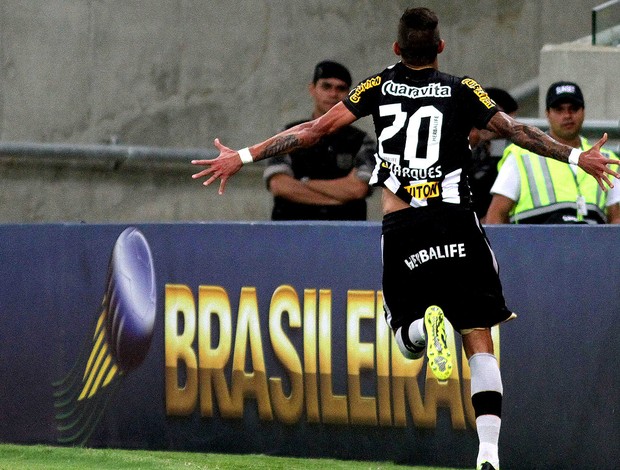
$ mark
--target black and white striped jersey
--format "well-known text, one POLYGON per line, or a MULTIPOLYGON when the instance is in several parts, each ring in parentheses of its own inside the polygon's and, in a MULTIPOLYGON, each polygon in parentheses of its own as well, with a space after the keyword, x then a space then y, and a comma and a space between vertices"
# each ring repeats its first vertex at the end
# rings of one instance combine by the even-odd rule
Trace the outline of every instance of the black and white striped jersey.
POLYGON ((357 118, 372 114, 377 140, 376 163, 370 183, 375 186, 384 186, 415 208, 445 202, 469 206, 471 195, 466 175, 471 163, 471 154, 468 137, 472 127, 485 128, 489 120, 498 110, 495 104, 476 81, 468 77, 457 77, 429 68, 414 71, 400 62, 359 83, 344 100, 344 104, 357 118))

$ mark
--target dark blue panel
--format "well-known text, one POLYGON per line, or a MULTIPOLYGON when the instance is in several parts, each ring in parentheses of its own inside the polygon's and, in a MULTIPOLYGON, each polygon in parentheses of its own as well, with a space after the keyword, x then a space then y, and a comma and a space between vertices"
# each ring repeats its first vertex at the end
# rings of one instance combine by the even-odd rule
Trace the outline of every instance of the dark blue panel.
MULTIPOLYGON (((256 400, 245 399, 243 419, 204 418, 197 407, 189 416, 165 416, 164 308, 166 284, 180 284, 189 287, 197 304, 199 286, 223 286, 230 299, 234 328, 242 286, 256 288, 267 376, 287 376, 271 348, 267 315, 274 290, 290 284, 302 299, 304 288, 332 290, 332 376, 334 392, 347 395, 346 293, 354 290, 381 291, 380 225, 375 223, 203 223, 136 225, 150 245, 156 284, 156 319, 150 349, 140 366, 125 373, 109 373, 110 383, 94 395, 98 400, 81 399, 62 404, 71 394, 56 383, 66 377, 82 378, 97 341, 97 322, 102 313, 109 261, 116 241, 127 225, 0 225, 0 439, 7 442, 52 443, 81 436, 66 443, 106 446, 248 452, 399 461, 420 464, 471 466, 478 442, 470 423, 465 430, 453 429, 449 408, 438 409, 436 426, 429 428, 407 427, 318 424, 302 419, 293 425, 259 419, 256 400), (436 452, 448 441, 452 452, 436 452)), ((616 319, 620 296, 620 270, 614 256, 618 227, 537 227, 513 226, 486 228, 498 261, 508 304, 520 317, 501 328, 501 361, 505 395, 501 448, 504 468, 613 468, 620 459, 619 373, 620 333, 616 319)), ((376 395, 376 379, 371 372, 363 384, 366 395, 376 395)), ((374 322, 363 321, 363 341, 374 341, 374 322)), ((290 331, 290 340, 300 354, 303 348, 301 331, 290 331)), ((103 362, 110 353, 103 351, 94 371, 105 371, 103 362)), ((85 388, 79 383, 76 394, 85 388)))

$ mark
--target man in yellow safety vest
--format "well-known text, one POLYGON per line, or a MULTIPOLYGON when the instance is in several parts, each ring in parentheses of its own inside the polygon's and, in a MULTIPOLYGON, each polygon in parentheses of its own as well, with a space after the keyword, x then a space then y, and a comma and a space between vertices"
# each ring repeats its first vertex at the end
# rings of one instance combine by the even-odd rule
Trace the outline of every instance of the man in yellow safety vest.
MULTIPOLYGON (((604 223, 620 223, 620 184, 615 180, 615 186, 606 192, 602 191, 595 179, 576 166, 545 158, 513 144, 506 148, 498 166, 499 172, 491 191, 493 198, 483 222, 490 224, 515 223, 548 224, 581 223, 599 224, 604 223)), ((546 115, 550 126, 549 133, 552 137, 562 143, 585 150, 591 147, 586 138, 580 135, 585 115, 584 99, 580 87, 575 83, 563 81, 552 84, 548 90, 546 100, 546 115)), ((619 158, 612 152, 603 148, 601 152, 609 158, 619 158)))

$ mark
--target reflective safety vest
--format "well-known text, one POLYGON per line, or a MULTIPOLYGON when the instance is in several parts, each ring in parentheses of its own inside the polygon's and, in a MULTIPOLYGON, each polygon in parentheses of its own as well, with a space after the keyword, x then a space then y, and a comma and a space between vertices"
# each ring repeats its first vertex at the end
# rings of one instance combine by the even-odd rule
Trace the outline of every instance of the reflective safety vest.
MULTIPOLYGON (((514 223, 607 223, 606 204, 607 194, 599 186, 596 180, 579 167, 575 173, 572 166, 556 160, 539 156, 512 143, 506 148, 498 165, 498 170, 510 154, 514 154, 520 174, 520 197, 510 213, 510 221, 514 223), (585 210, 578 210, 578 198, 585 202, 585 210)), ((609 158, 619 158, 612 152, 602 148, 600 152, 609 158)), ((580 137, 583 151, 591 148, 586 138, 580 137)))

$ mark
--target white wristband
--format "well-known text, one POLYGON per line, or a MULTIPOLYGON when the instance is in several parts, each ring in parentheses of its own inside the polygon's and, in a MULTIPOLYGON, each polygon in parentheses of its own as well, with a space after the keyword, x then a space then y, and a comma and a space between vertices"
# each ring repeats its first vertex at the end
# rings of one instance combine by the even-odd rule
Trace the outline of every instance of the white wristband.
POLYGON ((253 163, 255 161, 254 160, 250 152, 248 147, 246 147, 239 150, 238 150, 241 160, 243 164, 253 163))
POLYGON ((570 153, 568 159, 568 163, 571 164, 578 165, 581 152, 581 150, 579 149, 573 148, 570 153))

